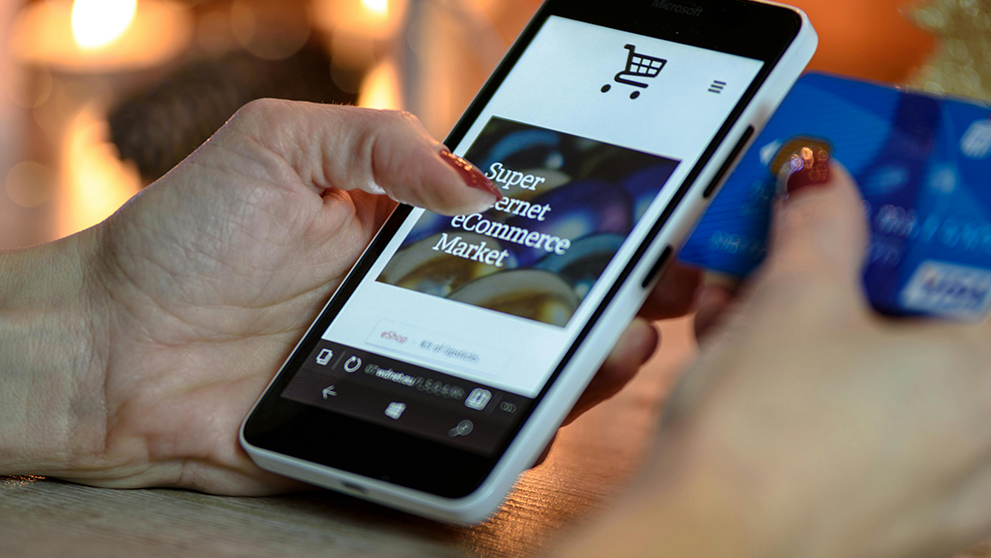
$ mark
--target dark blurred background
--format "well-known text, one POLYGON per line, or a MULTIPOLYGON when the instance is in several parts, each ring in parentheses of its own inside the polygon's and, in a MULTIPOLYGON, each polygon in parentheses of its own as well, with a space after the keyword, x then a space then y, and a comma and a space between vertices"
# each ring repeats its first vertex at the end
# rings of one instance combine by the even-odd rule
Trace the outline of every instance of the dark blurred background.
MULTIPOLYGON (((37 0, 0 0, 0 249, 33 244, 65 236, 99 222, 194 149, 243 104, 261 96, 412 110, 441 139, 537 6, 537 0, 37 0)), ((802 0, 795 3, 809 12, 823 39, 814 68, 986 98, 983 79, 991 0, 934 0, 911 4, 901 0, 802 0)))

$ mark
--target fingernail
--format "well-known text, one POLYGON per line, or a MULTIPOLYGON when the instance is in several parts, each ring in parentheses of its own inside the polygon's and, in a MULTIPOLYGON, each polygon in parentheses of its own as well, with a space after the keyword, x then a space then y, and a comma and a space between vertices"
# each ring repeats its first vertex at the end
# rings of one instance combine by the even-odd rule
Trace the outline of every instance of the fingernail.
POLYGON ((503 198, 502 192, 476 167, 463 158, 455 155, 449 150, 445 148, 439 152, 442 159, 458 172, 467 186, 490 193, 496 197, 497 201, 503 198))
POLYGON ((798 137, 787 142, 778 152, 770 166, 771 173, 778 178, 778 194, 782 197, 813 186, 819 186, 829 183, 830 176, 831 145, 827 141, 809 137, 798 137))

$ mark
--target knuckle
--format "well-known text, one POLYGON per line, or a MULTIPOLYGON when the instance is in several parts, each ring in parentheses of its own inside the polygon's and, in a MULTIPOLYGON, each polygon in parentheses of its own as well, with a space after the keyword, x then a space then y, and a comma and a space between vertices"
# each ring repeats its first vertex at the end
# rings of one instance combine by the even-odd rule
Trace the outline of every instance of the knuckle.
POLYGON ((408 111, 404 110, 389 110, 387 112, 388 116, 401 123, 419 125, 420 123, 419 119, 415 115, 408 111))
POLYGON ((380 111, 376 111, 382 119, 384 125, 394 129, 401 128, 405 128, 416 133, 420 133, 424 131, 422 124, 418 117, 408 111, 402 110, 384 110, 380 111))
MULTIPOLYGON (((418 140, 425 134, 418 118, 407 111, 390 110, 386 111, 373 111, 369 113, 371 117, 361 129, 355 140, 358 152, 362 154, 372 170, 373 177, 395 176, 399 174, 417 176, 420 170, 421 158, 411 156, 422 148, 422 142, 418 140)), ((417 185, 415 180, 405 186, 409 189, 416 189, 417 185)))
POLYGON ((261 98, 247 102, 236 114, 244 116, 268 116, 281 112, 290 102, 285 100, 270 98, 261 98))
POLYGON ((261 125, 263 126, 273 122, 279 122, 280 118, 291 105, 291 101, 270 98, 254 99, 242 106, 229 120, 228 125, 238 127, 249 127, 261 125))

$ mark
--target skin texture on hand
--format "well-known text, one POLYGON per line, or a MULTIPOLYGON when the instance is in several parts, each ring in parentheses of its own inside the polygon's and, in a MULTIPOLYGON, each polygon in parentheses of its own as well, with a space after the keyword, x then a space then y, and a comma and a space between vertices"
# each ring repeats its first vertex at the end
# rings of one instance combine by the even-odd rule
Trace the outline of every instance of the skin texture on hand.
POLYGON ((948 556, 991 533, 991 346, 988 327, 881 318, 871 311, 862 295, 861 272, 868 235, 858 192, 844 169, 834 166, 831 184, 795 192, 776 208, 771 251, 766 265, 734 302, 718 290, 701 297, 699 311, 710 333, 703 341, 701 357, 687 373, 669 405, 653 464, 625 502, 560 556, 879 557, 948 556))
MULTIPOLYGON (((470 213, 492 206, 496 198, 483 188, 470 188, 461 172, 439 155, 443 148, 408 114, 275 101, 249 104, 189 158, 99 226, 46 247, 5 255, 0 269, 22 279, 12 262, 18 258, 41 275, 51 267, 41 253, 68 260, 72 275, 53 290, 78 303, 47 313, 38 309, 39 301, 60 300, 46 285, 21 280, 20 295, 0 299, 0 418, 6 417, 4 396, 16 395, 27 401, 53 400, 51 417, 24 408, 12 420, 37 425, 27 434, 0 427, 0 473, 44 474, 103 487, 178 486, 225 494, 266 494, 299 488, 295 482, 257 470, 237 443, 237 430, 245 414, 399 200, 446 214, 470 213), (65 336, 65 327, 81 332, 70 362, 49 363, 39 356, 40 347, 15 346, 3 333, 27 330, 27 325, 10 317, 23 307, 49 340, 65 336), (3 360, 20 360, 18 381, 3 360)), ((640 318, 632 324, 578 404, 572 417, 618 391, 655 349, 658 334, 640 318)), ((666 275, 682 295, 677 300, 691 299, 698 275, 675 267, 666 275)), ((687 311, 684 302, 668 305, 662 301, 651 306, 652 316, 687 311)))

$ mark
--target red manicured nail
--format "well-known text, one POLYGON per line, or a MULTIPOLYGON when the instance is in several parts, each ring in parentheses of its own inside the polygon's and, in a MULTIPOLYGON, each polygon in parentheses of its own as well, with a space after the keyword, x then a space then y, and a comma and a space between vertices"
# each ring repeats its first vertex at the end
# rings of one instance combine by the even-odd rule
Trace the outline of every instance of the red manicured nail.
POLYGON ((781 194, 790 194, 808 187, 826 185, 830 180, 831 145, 827 141, 806 137, 799 137, 788 142, 781 148, 771 165, 771 172, 779 179, 781 194))
POLYGON ((467 186, 490 193, 496 197, 497 201, 503 198, 502 192, 476 167, 463 158, 455 155, 449 150, 445 148, 440 151, 441 158, 458 172, 467 186))

